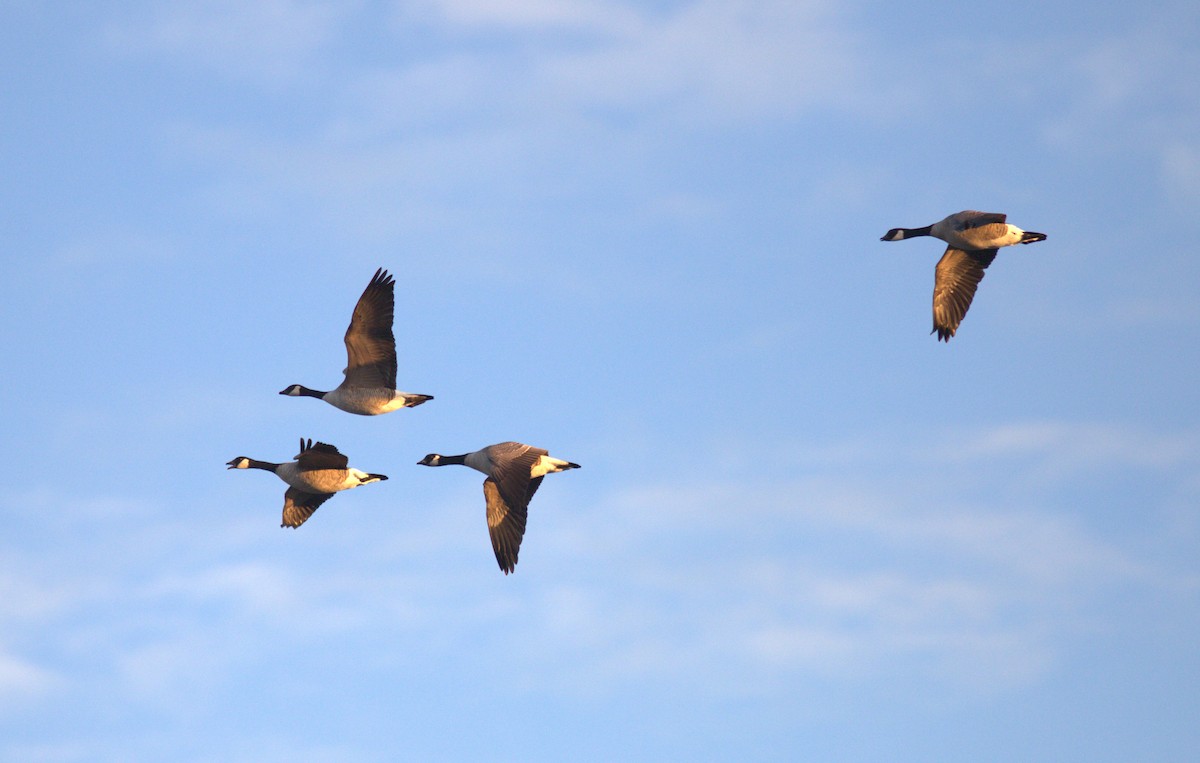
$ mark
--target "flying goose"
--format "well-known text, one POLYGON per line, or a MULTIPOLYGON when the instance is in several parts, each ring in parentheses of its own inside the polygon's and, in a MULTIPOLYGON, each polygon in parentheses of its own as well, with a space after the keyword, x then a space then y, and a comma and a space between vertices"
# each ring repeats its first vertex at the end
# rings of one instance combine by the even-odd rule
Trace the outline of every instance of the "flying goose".
POLYGON ((479 450, 461 455, 448 456, 432 453, 425 456, 418 464, 433 467, 455 464, 468 466, 487 475, 483 484, 489 533, 497 562, 506 575, 514 571, 526 525, 528 504, 546 474, 579 468, 578 464, 550 457, 545 449, 509 441, 488 446, 479 450))
POLYGON ((428 395, 403 392, 396 389, 397 363, 393 330, 394 296, 394 278, 383 269, 379 268, 357 303, 349 326, 344 337, 348 358, 343 381, 333 391, 323 392, 294 384, 281 391, 280 395, 316 397, 342 410, 359 415, 376 415, 390 412, 400 408, 416 406, 434 398, 428 395))
POLYGON ((1026 231, 1006 223, 1006 214, 967 210, 949 216, 937 223, 917 229, 894 228, 882 237, 881 241, 897 241, 920 236, 932 236, 947 242, 949 246, 936 266, 933 299, 933 331, 937 331, 939 340, 948 342, 965 316, 984 272, 996 256, 999 247, 1037 242, 1047 239, 1046 234, 1026 231))
POLYGON ((289 486, 285 493, 281 527, 299 528, 333 493, 388 479, 387 475, 366 473, 348 466, 348 458, 331 445, 300 438, 300 452, 292 462, 280 463, 266 462, 239 456, 226 463, 228 469, 260 469, 273 472, 289 486))

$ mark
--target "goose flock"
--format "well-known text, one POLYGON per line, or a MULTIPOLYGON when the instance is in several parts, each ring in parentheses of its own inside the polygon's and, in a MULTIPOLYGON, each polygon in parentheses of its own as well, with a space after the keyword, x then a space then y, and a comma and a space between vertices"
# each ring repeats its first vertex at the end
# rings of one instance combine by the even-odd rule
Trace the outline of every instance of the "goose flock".
MULTIPOLYGON (((344 338, 348 358, 342 383, 326 393, 294 383, 278 393, 282 395, 315 397, 343 411, 359 415, 374 416, 417 406, 433 399, 431 395, 404 392, 396 389, 397 359, 393 329, 395 280, 386 270, 379 268, 358 300, 344 338)), ((488 528, 496 560, 506 575, 514 571, 525 530, 529 502, 546 474, 577 468, 578 464, 550 457, 545 449, 514 442, 503 442, 458 456, 428 455, 418 463, 429 467, 460 463, 488 475, 483 484, 488 528)), ((300 451, 291 462, 276 463, 239 456, 227 462, 227 469, 258 469, 272 472, 289 486, 285 492, 281 527, 299 528, 334 493, 389 479, 386 475, 366 472, 349 466, 348 457, 332 445, 301 438, 300 451)))
MULTIPOLYGON (((397 390, 397 359, 393 329, 395 280, 384 268, 378 269, 359 298, 344 337, 348 361, 341 384, 329 391, 319 391, 294 383, 278 393, 282 395, 315 397, 347 413, 372 417, 432 401, 434 396, 397 390)), ((941 239, 948 245, 935 270, 933 301, 933 331, 945 342, 955 335, 970 306, 981 278, 1001 247, 1044 241, 1048 236, 1009 225, 1005 214, 964 210, 921 228, 892 228, 880 240, 895 241, 925 236, 941 239)), ((514 572, 528 517, 528 505, 546 475, 578 468, 579 464, 549 456, 544 448, 508 441, 451 457, 431 452, 416 464, 431 467, 464 465, 486 475, 483 485, 488 530, 496 561, 505 575, 514 572)), ((289 462, 276 463, 239 456, 227 462, 228 469, 258 469, 275 473, 286 484, 281 527, 298 528, 326 501, 336 493, 388 479, 387 475, 365 472, 349 466, 348 457, 331 444, 301 439, 299 453, 289 462)))

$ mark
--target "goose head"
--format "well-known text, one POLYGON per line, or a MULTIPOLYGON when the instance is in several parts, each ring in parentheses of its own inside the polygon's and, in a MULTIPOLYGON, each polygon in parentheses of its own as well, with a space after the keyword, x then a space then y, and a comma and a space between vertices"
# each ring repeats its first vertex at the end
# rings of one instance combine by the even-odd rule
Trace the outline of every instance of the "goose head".
POLYGON ((427 455, 417 463, 418 465, 433 466, 440 466, 443 455, 432 453, 427 455))
POLYGON ((302 385, 297 384, 293 384, 278 393, 281 395, 296 396, 303 396, 303 389, 302 385))
POLYGON ((250 459, 246 457, 237 457, 227 463, 227 469, 248 469, 250 464, 250 459))
POLYGON ((898 228, 893 228, 886 233, 880 240, 883 241, 893 241, 902 240, 906 237, 904 229, 898 228))

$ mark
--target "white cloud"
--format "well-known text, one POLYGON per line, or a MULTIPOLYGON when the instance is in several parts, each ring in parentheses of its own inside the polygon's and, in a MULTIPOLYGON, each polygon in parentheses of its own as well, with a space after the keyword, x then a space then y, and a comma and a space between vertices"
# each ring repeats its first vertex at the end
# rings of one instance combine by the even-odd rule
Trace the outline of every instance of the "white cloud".
POLYGON ((285 610, 295 605, 297 594, 307 589, 303 581, 294 578, 288 571, 260 563, 247 562, 215 567, 182 576, 176 575, 157 579, 139 594, 149 599, 176 600, 183 598, 199 601, 218 600, 245 611, 285 610))
POLYGON ((0 649, 0 706, 6 706, 15 703, 28 701, 46 695, 62 684, 62 680, 52 672, 24 659, 6 653, 0 649))
POLYGON ((642 17, 632 8, 620 3, 589 0, 473 0, 418 0, 400 4, 398 11, 402 20, 418 19, 437 20, 450 25, 496 29, 554 30, 577 29, 607 33, 630 34, 642 25, 642 17))
POLYGON ((647 17, 637 32, 584 52, 546 59, 539 68, 547 83, 561 96, 593 108, 637 106, 655 111, 664 107, 695 120, 720 122, 748 118, 794 116, 800 108, 817 103, 828 105, 843 102, 850 83, 862 84, 854 58, 847 52, 853 49, 851 33, 843 27, 833 8, 819 2, 720 2, 709 0, 685 5, 674 13, 655 18, 647 17))
POLYGON ((1041 84, 1047 94, 1053 93, 1057 106, 1042 128, 1046 140, 1057 149, 1074 154, 1111 155, 1119 161, 1150 155, 1165 196, 1192 210, 1200 203, 1200 185, 1197 159, 1200 149, 1196 136, 1200 123, 1200 89, 1195 78, 1181 77, 1180 73, 1198 70, 1200 59, 1188 30, 1190 25, 1152 17, 1139 28, 1123 30, 1118 36, 1066 42, 1060 50, 1044 50, 1026 58, 1022 65, 1055 73, 1041 84))
POLYGON ((137 698, 154 702, 168 702, 183 711, 202 694, 211 693, 214 686, 228 680, 235 656, 243 651, 242 646, 196 634, 189 634, 181 630, 153 642, 133 646, 123 645, 116 655, 114 670, 124 688, 137 698))
POLYGON ((699 0, 656 11, 616 2, 529 0, 492 3, 475 0, 441 0, 399 4, 391 31, 399 54, 389 76, 344 56, 332 57, 351 31, 350 14, 362 12, 358 5, 335 5, 289 0, 238 3, 227 0, 197 0, 156 9, 149 17, 109 27, 108 44, 121 53, 149 54, 214 70, 229 77, 273 87, 336 68, 339 80, 360 91, 359 80, 378 81, 401 100, 368 100, 367 108, 403 103, 397 111, 429 113, 452 103, 455 110, 497 109, 505 102, 534 108, 533 118, 561 110, 646 109, 694 124, 769 118, 790 118, 807 106, 846 103, 851 92, 869 87, 852 52, 859 47, 841 6, 818 0, 699 0), (407 39, 429 33, 445 35, 445 43, 433 54, 410 48, 407 39), (419 87, 397 94, 393 82, 425 83, 434 73, 436 88, 419 87), (466 38, 454 33, 470 29, 466 38))
MULTIPOLYGON (((571 694, 579 684, 600 692, 647 675, 703 693, 718 685, 752 693, 808 675, 852 683, 887 676, 903 681, 935 682, 956 691, 997 691, 1042 680, 1072 643, 1094 629, 1120 628, 1105 617, 1103 600, 1114 590, 1141 589, 1146 597, 1195 602, 1196 578, 1167 559, 1142 557, 1141 544, 1127 546, 1046 503, 1032 501, 1022 485, 1038 479, 1047 487, 1078 480, 1077 469, 1154 471, 1167 486, 1195 469, 1193 438, 1087 425, 1037 423, 955 435, 954 466, 961 480, 944 480, 940 445, 871 443, 851 457, 822 465, 819 476, 783 482, 761 475, 779 471, 769 463, 747 477, 699 484, 668 483, 623 489, 563 528, 539 534, 540 554, 623 571, 621 594, 576 578, 543 601, 547 638, 536 654, 553 653, 563 664, 560 690, 571 694), (1009 475, 987 502, 965 496, 979 476, 998 468, 1009 475), (890 472, 873 476, 877 463, 903 454, 890 472), (1047 468, 1045 461, 1062 458, 1070 469, 1047 468), (581 644, 591 657, 578 659, 581 644)), ((1158 512, 1139 506, 1150 536, 1179 532, 1170 507, 1158 512)))
MULTIPOLYGON (((411 659, 466 659, 463 670, 486 669, 523 691, 593 699, 653 685, 706 697, 795 695, 812 678, 846 687, 869 685, 939 686, 948 698, 1036 684, 1052 672, 1062 654, 1093 630, 1122 627, 1106 618, 1102 601, 1114 591, 1138 591, 1144 600, 1172 600, 1181 612, 1195 605, 1196 576, 1111 537, 1014 489, 1002 488, 984 503, 963 493, 999 460, 1015 485, 1076 440, 1109 440, 1123 445, 1091 450, 1092 463, 1106 469, 1151 469, 1194 490, 1193 463, 1184 454, 1186 438, 1144 432, 1136 448, 1117 430, 1042 422, 957 434, 959 482, 939 479, 945 462, 917 443, 901 449, 870 441, 797 477, 780 465, 697 484, 686 477, 602 494, 591 505, 566 482, 540 493, 516 577, 500 577, 490 557, 474 485, 448 487, 450 497, 408 517, 392 538, 351 525, 311 527, 279 546, 218 514, 205 519, 203 544, 192 521, 159 520, 155 511, 91 522, 98 551, 66 563, 10 572, 1 591, 19 606, 4 624, 17 645, 40 633, 43 651, 92 663, 76 683, 113 678, 138 702, 174 699, 180 712, 231 689, 244 666, 292 652, 317 656, 336 643, 386 672, 412 670, 411 659), (1172 450, 1161 443, 1176 443, 1174 455, 1141 461, 1140 449, 1172 450), (905 453, 892 472, 876 473, 880 460, 905 453), (46 590, 57 592, 48 610, 31 605, 46 590), (181 549, 168 565, 158 549, 181 549)), ((51 684, 34 666, 13 657, 6 668, 13 691, 36 691, 51 684)), ((1196 529, 1148 510, 1146 537, 1196 529)))
MULTIPOLYGON (((1163 147, 1161 161, 1161 173, 1170 195, 1184 206, 1190 208, 1193 212, 1200 207, 1200 141, 1187 142, 1181 137, 1163 147)), ((1196 306, 1192 303, 1186 306, 1189 312, 1194 312, 1196 306)))
POLYGON ((153 5, 148 17, 111 25, 107 31, 107 43, 120 53, 151 53, 180 63, 204 66, 235 79, 244 79, 266 84, 295 79, 338 31, 339 18, 354 4, 332 4, 299 0, 256 0, 250 3, 231 0, 193 0, 167 5, 153 5))
POLYGON ((1160 469, 1188 463, 1196 464, 1200 457, 1200 436, 1193 434, 1165 434, 1124 427, 1054 421, 1042 421, 1001 425, 957 443, 944 451, 937 453, 935 457, 971 460, 990 457, 1035 457, 1051 461, 1060 471, 1081 468, 1102 468, 1108 465, 1160 469))
POLYGON ((446 3, 402 6, 400 30, 375 27, 380 36, 393 35, 396 54, 365 59, 333 53, 354 42, 343 36, 370 17, 356 18, 354 24, 305 4, 273 3, 227 20, 222 5, 202 4, 161 12, 121 33, 139 54, 172 55, 227 75, 268 85, 320 82, 318 96, 330 108, 285 134, 225 121, 201 124, 187 117, 166 127, 159 150, 170 161, 183 161, 202 176, 193 202, 237 221, 259 223, 273 215, 320 220, 371 242, 451 229, 471 238, 460 247, 466 253, 513 235, 512 208, 531 209, 528 199, 553 199, 617 185, 625 191, 614 203, 664 219, 690 221, 721 207, 717 201, 671 180, 656 183, 648 157, 691 136, 750 124, 787 122, 818 109, 850 107, 873 99, 871 82, 854 53, 862 47, 840 7, 828 3, 702 0, 656 11, 615 3, 446 3), (230 27, 249 30, 255 42, 248 51, 230 27), (438 45, 411 45, 412 35, 434 36, 438 45))
POLYGON ((868 87, 852 51, 857 47, 849 24, 843 22, 838 7, 816 0, 804 2, 700 0, 665 11, 637 10, 615 3, 533 3, 494 4, 456 1, 437 4, 447 23, 476 26, 501 35, 504 45, 476 49, 463 43, 450 56, 403 66, 389 76, 373 75, 386 89, 368 100, 374 104, 404 103, 401 112, 446 106, 447 94, 458 96, 457 110, 485 108, 511 119, 535 121, 568 113, 586 119, 599 110, 628 110, 692 125, 794 117, 803 107, 847 103, 852 83, 860 89, 868 87), (523 42, 518 30, 564 25, 589 32, 585 43, 573 37, 534 45, 523 42), (505 104, 520 106, 505 115, 505 104))

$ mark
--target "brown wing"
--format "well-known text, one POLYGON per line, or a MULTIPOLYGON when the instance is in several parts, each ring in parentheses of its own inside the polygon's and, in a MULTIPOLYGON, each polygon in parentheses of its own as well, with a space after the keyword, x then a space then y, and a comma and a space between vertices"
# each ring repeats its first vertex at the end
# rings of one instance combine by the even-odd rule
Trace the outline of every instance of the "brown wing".
POLYGON ((489 477, 483 483, 486 506, 486 512, 489 534, 497 562, 506 575, 514 571, 518 558, 519 548, 526 528, 527 511, 525 505, 515 506, 508 504, 503 498, 495 480, 489 477))
POLYGON ((933 299, 933 331, 937 331, 939 340, 948 342, 965 316, 986 269, 996 255, 997 249, 969 251, 948 247, 943 256, 936 266, 933 299))
POLYGON ((492 463, 491 477, 495 480, 501 495, 510 506, 518 506, 524 511, 537 488, 532 482, 530 475, 533 467, 543 455, 548 455, 547 450, 514 442, 507 442, 489 446, 489 457, 492 463))
POLYGON ((332 470, 345 470, 348 466, 348 457, 340 453, 335 446, 319 442, 313 443, 311 439, 305 442, 302 438, 300 452, 296 457, 300 471, 332 470))
POLYGON ((394 390, 397 370, 393 328, 394 306, 394 279, 380 267, 364 291, 355 308, 351 322, 344 337, 348 358, 348 363, 344 373, 347 381, 353 386, 378 387, 394 390))
POLYGON ((973 211, 966 211, 959 214, 959 230, 965 230, 982 227, 986 225, 1006 223, 1006 214, 1002 213, 992 213, 973 211))
POLYGON ((529 483, 527 494, 527 503, 532 500, 533 497, 543 480, 545 476, 540 476, 532 479, 529 483))
POLYGON ((331 498, 333 494, 315 494, 305 492, 290 486, 285 493, 285 500, 283 510, 281 527, 287 527, 296 528, 303 524, 325 501, 331 498))

